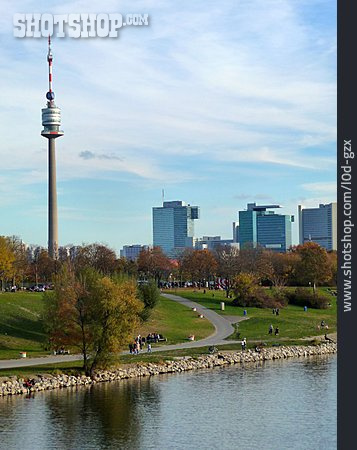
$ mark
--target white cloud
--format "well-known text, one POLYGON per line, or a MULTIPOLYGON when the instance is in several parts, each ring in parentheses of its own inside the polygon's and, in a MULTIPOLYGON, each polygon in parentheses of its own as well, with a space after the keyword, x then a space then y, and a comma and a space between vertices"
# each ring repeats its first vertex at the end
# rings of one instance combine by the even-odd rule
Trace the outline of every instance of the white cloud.
MULTIPOLYGON (((149 29, 124 29, 119 40, 54 40, 54 85, 62 112, 65 135, 60 145, 64 156, 72 161, 65 175, 76 178, 83 161, 68 154, 80 146, 105 152, 119 152, 126 162, 114 164, 116 169, 159 180, 165 178, 164 173, 171 170, 162 161, 161 155, 200 155, 215 160, 254 162, 259 161, 300 168, 329 168, 334 157, 335 127, 335 75, 325 60, 324 52, 331 52, 333 36, 327 38, 301 20, 301 11, 295 2, 270 0, 265 3, 242 1, 237 5, 225 0, 220 6, 200 2, 196 5, 169 5, 143 1, 135 4, 135 9, 148 10, 153 19, 149 29), (325 144, 324 155, 301 154, 302 147, 318 146, 325 144), (142 161, 144 168, 134 167, 142 161), (322 165, 315 164, 318 156, 322 165), (147 149, 144 158, 141 148, 147 149)), ((29 142, 25 145, 11 144, 17 161, 25 167, 38 163, 30 151, 44 145, 37 134, 40 129, 40 109, 46 86, 45 42, 27 39, 12 41, 13 52, 19 49, 26 55, 23 59, 10 60, 11 54, 4 55, 0 75, 6 86, 1 103, 9 111, 0 130, 9 141, 13 130, 9 123, 22 122, 21 136, 29 142)), ((54 12, 88 11, 84 0, 55 6, 54 12)), ((133 11, 132 2, 106 2, 107 10, 133 11)), ((31 9, 33 2, 15 2, 6 15, 18 5, 31 9)), ((100 171, 111 171, 113 165, 100 163, 100 171)), ((180 171, 179 176, 193 178, 180 171)), ((92 12, 100 5, 91 5, 92 12)), ((10 156, 4 163, 11 165, 10 156)))
POLYGON ((304 190, 319 194, 331 194, 335 196, 336 196, 337 192, 337 183, 335 182, 315 182, 311 183, 306 183, 301 186, 304 190))

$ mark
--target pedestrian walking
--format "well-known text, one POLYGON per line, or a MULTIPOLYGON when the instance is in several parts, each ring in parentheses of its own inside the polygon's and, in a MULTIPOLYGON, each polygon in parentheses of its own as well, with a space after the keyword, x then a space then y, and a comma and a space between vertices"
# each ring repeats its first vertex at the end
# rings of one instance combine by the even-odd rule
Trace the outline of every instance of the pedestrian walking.
POLYGON ((275 336, 279 335, 279 329, 280 328, 276 327, 275 332, 275 336))
POLYGON ((153 352, 152 351, 151 348, 151 344, 149 343, 148 342, 147 351, 149 353, 153 352))
POLYGON ((245 349, 245 341, 243 338, 241 342, 242 351, 246 350, 245 349))
POLYGON ((269 328, 269 335, 272 335, 274 328, 272 324, 271 324, 269 328))

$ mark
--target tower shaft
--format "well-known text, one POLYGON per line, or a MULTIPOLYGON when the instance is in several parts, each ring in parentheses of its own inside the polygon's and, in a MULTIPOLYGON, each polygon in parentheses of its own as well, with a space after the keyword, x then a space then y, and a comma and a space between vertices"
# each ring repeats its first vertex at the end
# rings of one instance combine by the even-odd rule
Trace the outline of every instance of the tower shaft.
POLYGON ((55 138, 48 138, 48 174, 49 172, 48 181, 48 248, 49 256, 54 259, 57 259, 58 253, 58 221, 57 200, 56 177, 56 166, 55 143, 55 138))

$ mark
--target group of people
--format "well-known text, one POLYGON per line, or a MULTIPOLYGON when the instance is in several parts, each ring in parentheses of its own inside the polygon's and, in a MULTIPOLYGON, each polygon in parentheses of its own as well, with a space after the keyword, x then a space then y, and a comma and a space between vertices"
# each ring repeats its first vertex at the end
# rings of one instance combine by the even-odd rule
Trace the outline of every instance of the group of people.
POLYGON ((274 328, 272 324, 271 324, 269 328, 269 330, 268 334, 271 335, 273 334, 273 330, 275 335, 275 336, 279 335, 279 327, 276 327, 274 332, 274 328))
POLYGON ((280 312, 280 309, 278 308, 273 308, 272 313, 278 316, 280 312))
MULTIPOLYGON (((146 344, 146 339, 145 337, 141 337, 140 333, 134 340, 132 343, 129 343, 129 350, 130 354, 138 354, 146 344)), ((148 344, 148 351, 152 352, 151 351, 151 346, 152 345, 148 344), (150 347, 150 351, 149 349, 150 347)))
POLYGON ((145 346, 147 343, 147 352, 150 353, 152 352, 152 348, 151 344, 152 342, 156 343, 160 341, 158 340, 163 338, 162 337, 161 335, 157 333, 149 333, 146 338, 141 336, 140 334, 135 338, 133 342, 129 343, 129 350, 130 354, 138 354, 145 346))
POLYGON ((157 343, 161 337, 161 335, 157 333, 149 333, 146 338, 147 342, 152 342, 157 343))

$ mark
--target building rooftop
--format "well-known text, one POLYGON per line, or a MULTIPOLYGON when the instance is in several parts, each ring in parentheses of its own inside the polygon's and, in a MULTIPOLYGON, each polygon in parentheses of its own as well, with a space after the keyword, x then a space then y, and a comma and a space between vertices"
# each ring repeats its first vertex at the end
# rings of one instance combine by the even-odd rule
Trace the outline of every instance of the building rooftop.
POLYGON ((250 211, 265 211, 268 209, 274 209, 281 208, 281 206, 279 205, 274 204, 266 205, 256 205, 256 203, 248 203, 247 206, 247 210, 250 211))

